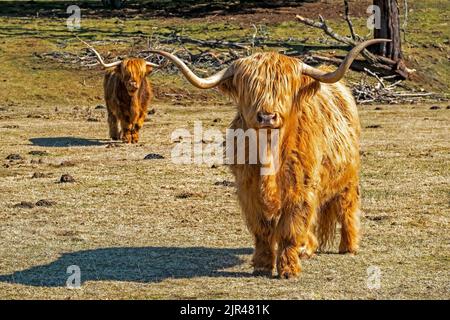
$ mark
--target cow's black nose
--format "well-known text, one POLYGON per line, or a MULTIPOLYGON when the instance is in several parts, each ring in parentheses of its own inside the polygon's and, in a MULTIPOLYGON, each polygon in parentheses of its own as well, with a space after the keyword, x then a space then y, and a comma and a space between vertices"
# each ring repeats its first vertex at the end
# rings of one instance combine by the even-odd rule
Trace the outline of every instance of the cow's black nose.
POLYGON ((261 124, 269 124, 275 121, 277 116, 277 114, 276 113, 272 113, 258 112, 257 117, 257 121, 261 124))

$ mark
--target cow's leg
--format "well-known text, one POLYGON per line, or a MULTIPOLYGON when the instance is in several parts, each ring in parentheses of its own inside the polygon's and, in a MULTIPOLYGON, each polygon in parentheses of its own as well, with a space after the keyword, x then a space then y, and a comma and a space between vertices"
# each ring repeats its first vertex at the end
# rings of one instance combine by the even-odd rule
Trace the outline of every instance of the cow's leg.
POLYGON ((108 118, 109 134, 110 138, 114 140, 119 140, 120 138, 119 122, 116 116, 108 109, 108 118))
POLYGON ((125 143, 130 143, 132 138, 132 134, 133 126, 129 118, 129 116, 125 116, 121 118, 122 137, 122 141, 125 143))
POLYGON ((142 111, 139 116, 134 125, 134 129, 132 135, 132 143, 137 143, 139 139, 139 132, 140 130, 143 126, 145 120, 146 114, 144 111, 142 111))
POLYGON ((254 236, 255 245, 255 249, 252 260, 252 264, 254 269, 253 274, 257 276, 271 276, 275 263, 275 249, 274 232, 275 230, 274 225, 274 221, 267 220, 263 217, 256 217, 255 221, 250 222, 249 226, 254 236))
POLYGON ((135 126, 132 132, 131 137, 131 143, 138 143, 139 139, 139 129, 135 128, 137 127, 135 126))
POLYGON ((357 183, 355 183, 346 188, 340 195, 338 198, 340 208, 339 217, 341 225, 341 239, 339 247, 339 253, 354 253, 358 250, 359 236, 359 188, 357 183))
POLYGON ((301 254, 302 248, 306 248, 311 238, 309 238, 311 220, 315 212, 315 207, 313 201, 302 201, 297 204, 293 202, 288 208, 284 208, 276 230, 276 239, 278 243, 277 266, 277 271, 280 278, 284 278, 286 279, 298 276, 301 270, 299 255, 301 254))
POLYGON ((339 216, 341 211, 339 201, 339 197, 336 196, 321 206, 320 210, 318 213, 316 221, 316 234, 318 238, 319 242, 319 247, 321 251, 325 251, 327 247, 333 242, 335 234, 336 228, 336 224, 339 220, 339 216))

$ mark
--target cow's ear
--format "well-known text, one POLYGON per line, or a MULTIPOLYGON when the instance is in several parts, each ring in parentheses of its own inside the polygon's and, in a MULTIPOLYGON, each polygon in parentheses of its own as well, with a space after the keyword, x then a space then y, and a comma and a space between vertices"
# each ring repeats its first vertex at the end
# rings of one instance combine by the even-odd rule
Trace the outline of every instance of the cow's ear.
POLYGON ((238 97, 238 89, 237 91, 233 83, 232 79, 228 79, 224 81, 218 86, 219 91, 227 95, 234 96, 238 97))
POLYGON ((146 75, 149 75, 153 69, 152 66, 148 65, 146 65, 146 75))

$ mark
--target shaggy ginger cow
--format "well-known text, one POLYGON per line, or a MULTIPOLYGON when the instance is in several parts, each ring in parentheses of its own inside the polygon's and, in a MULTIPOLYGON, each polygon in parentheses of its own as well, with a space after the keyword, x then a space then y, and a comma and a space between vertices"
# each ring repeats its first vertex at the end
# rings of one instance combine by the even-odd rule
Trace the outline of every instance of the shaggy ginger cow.
POLYGON ((104 94, 108 115, 109 134, 111 139, 116 140, 122 139, 124 143, 137 143, 139 139, 139 132, 143 125, 146 116, 149 103, 153 96, 151 86, 145 77, 151 73, 153 67, 157 65, 139 58, 128 58, 121 61, 106 64, 98 52, 91 46, 80 39, 84 43, 93 51, 101 65, 107 69, 104 79, 104 94))
POLYGON ((239 201, 248 226, 255 238, 255 249, 252 262, 255 275, 271 275, 275 264, 280 278, 289 278, 297 276, 301 270, 299 257, 308 257, 332 240, 337 223, 341 223, 340 253, 355 253, 358 248, 359 232, 358 228, 359 198, 359 169, 360 165, 359 146, 360 125, 355 102, 350 90, 340 81, 359 52, 369 45, 389 40, 377 39, 364 42, 353 49, 336 71, 332 72, 326 68, 314 68, 303 63, 298 59, 275 53, 257 53, 249 57, 236 60, 231 66, 206 79, 199 78, 177 57, 166 52, 153 51, 171 60, 194 86, 206 89, 218 86, 220 90, 234 99, 239 110, 230 127, 234 129, 279 129, 278 150, 279 160, 278 170, 272 175, 260 175, 261 164, 232 164, 231 168, 236 180, 239 201))

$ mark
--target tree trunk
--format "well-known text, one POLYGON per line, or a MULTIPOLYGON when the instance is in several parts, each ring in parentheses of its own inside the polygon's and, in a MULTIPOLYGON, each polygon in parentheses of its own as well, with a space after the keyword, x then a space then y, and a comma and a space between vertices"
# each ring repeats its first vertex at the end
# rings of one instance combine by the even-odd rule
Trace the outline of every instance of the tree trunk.
POLYGON ((397 0, 373 0, 373 4, 380 8, 380 28, 374 28, 374 38, 382 38, 391 39, 392 42, 378 44, 371 47, 370 51, 375 54, 388 58, 396 62, 397 64, 395 68, 397 73, 407 79, 409 75, 409 71, 404 64, 401 46, 401 33, 399 8, 398 5, 397 0))

